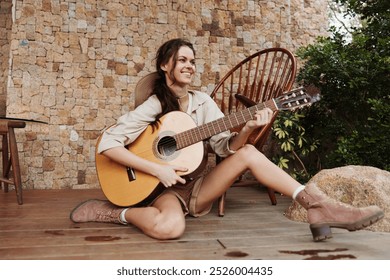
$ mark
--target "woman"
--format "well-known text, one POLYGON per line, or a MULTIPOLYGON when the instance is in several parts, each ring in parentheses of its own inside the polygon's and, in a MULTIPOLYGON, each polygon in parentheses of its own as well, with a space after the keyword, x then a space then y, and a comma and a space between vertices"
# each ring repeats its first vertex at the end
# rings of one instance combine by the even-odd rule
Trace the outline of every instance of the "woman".
POLYGON ((107 201, 97 200, 89 200, 80 204, 71 212, 71 220, 75 222, 110 222, 135 225, 148 236, 158 239, 173 239, 181 236, 185 229, 185 218, 187 214, 196 217, 208 214, 214 201, 224 193, 241 173, 249 169, 260 183, 294 199, 307 210, 311 230, 315 241, 323 240, 331 237, 331 227, 337 227, 349 230, 359 230, 381 219, 384 214, 378 207, 372 206, 358 209, 331 200, 315 187, 302 185, 276 166, 254 147, 245 143, 253 130, 269 123, 272 117, 272 112, 269 108, 258 111, 253 120, 248 121, 239 133, 224 132, 211 137, 209 141, 214 151, 225 159, 206 175, 187 182, 177 174, 181 171, 185 172, 186 168, 182 166, 163 165, 149 161, 134 154, 124 147, 136 139, 149 124, 156 124, 159 118, 170 111, 180 111, 187 112, 199 126, 224 116, 208 94, 196 91, 190 91, 189 87, 195 74, 195 51, 191 43, 182 39, 173 39, 163 44, 158 50, 156 57, 156 68, 158 75, 150 97, 134 110, 121 117, 115 126, 104 132, 98 147, 98 152, 117 162, 156 177, 166 189, 156 198, 146 205, 127 208, 120 208, 107 201))

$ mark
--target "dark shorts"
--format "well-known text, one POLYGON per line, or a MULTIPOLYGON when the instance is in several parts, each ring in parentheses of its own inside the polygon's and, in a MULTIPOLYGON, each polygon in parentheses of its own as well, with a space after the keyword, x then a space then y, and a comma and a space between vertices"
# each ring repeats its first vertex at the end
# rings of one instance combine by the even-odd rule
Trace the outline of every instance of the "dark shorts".
POLYGON ((189 214, 191 216, 195 217, 199 217, 208 214, 212 207, 212 203, 209 208, 199 213, 196 208, 196 203, 200 188, 203 181, 203 177, 198 177, 182 185, 175 185, 169 188, 166 188, 159 196, 169 193, 174 194, 179 200, 181 202, 183 211, 185 215, 189 214))

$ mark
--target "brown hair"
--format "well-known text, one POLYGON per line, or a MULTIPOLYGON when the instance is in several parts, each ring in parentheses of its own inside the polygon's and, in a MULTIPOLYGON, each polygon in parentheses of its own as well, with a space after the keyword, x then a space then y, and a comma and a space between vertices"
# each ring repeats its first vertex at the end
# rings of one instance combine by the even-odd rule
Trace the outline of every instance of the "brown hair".
MULTIPOLYGON (((161 66, 167 64, 173 56, 174 67, 176 64, 177 56, 179 49, 183 46, 187 46, 193 51, 195 56, 195 51, 193 45, 188 41, 184 39, 178 38, 167 41, 162 45, 161 45, 156 54, 156 69, 159 76, 156 80, 151 95, 155 94, 159 100, 161 104, 162 108, 162 112, 157 116, 156 121, 163 115, 171 111, 179 110, 179 104, 177 99, 174 93, 172 93, 167 84, 164 71, 161 68, 161 66)), ((173 73, 167 73, 171 76, 171 80, 175 82, 175 77, 174 79, 173 73)))

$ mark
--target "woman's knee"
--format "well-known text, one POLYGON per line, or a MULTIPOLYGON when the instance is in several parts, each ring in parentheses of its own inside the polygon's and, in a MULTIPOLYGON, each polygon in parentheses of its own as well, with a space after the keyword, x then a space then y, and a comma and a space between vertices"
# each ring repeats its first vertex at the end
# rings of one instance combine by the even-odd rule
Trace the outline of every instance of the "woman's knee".
POLYGON ((246 144, 235 153, 241 155, 243 157, 247 158, 249 156, 254 156, 252 155, 260 156, 264 156, 256 147, 250 144, 246 144))
POLYGON ((254 146, 250 144, 246 144, 236 152, 237 156, 240 157, 240 161, 242 162, 246 162, 249 166, 252 163, 258 163, 262 161, 267 159, 265 155, 261 152, 254 146))
POLYGON ((174 239, 178 238, 182 236, 185 230, 185 220, 183 215, 177 214, 173 214, 175 215, 170 215, 161 219, 157 221, 156 222, 149 231, 153 237, 163 240, 174 239))

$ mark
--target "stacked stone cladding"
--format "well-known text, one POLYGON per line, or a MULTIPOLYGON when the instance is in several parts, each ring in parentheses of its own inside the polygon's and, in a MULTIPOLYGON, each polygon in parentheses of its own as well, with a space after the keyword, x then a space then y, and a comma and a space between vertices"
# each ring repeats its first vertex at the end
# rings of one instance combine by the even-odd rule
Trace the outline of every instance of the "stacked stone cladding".
POLYGON ((9 62, 10 48, 10 40, 12 24, 12 17, 11 19, 12 11, 12 0, 5 0, 0 2, 0 60, 1 64, 0 69, 0 116, 6 116, 6 101, 7 81, 9 73, 8 69, 9 62))
POLYGON ((195 44, 196 52, 197 74, 192 88, 210 93, 218 80, 233 66, 248 55, 264 48, 279 46, 295 51, 300 47, 313 42, 317 36, 325 35, 327 28, 327 2, 320 0, 276 0, 272 1, 264 0, 202 0, 196 1, 174 0, 7 0, 2 2, 1 33, 2 64, 0 104, 3 99, 3 108, 7 116, 44 121, 48 124, 28 122, 26 128, 17 131, 19 152, 24 189, 97 188, 98 184, 95 167, 95 146, 97 138, 104 128, 114 123, 118 117, 133 108, 134 88, 139 79, 154 70, 154 57, 157 47, 166 40, 177 37, 185 37, 195 44), (4 4, 14 3, 13 9, 4 4))

